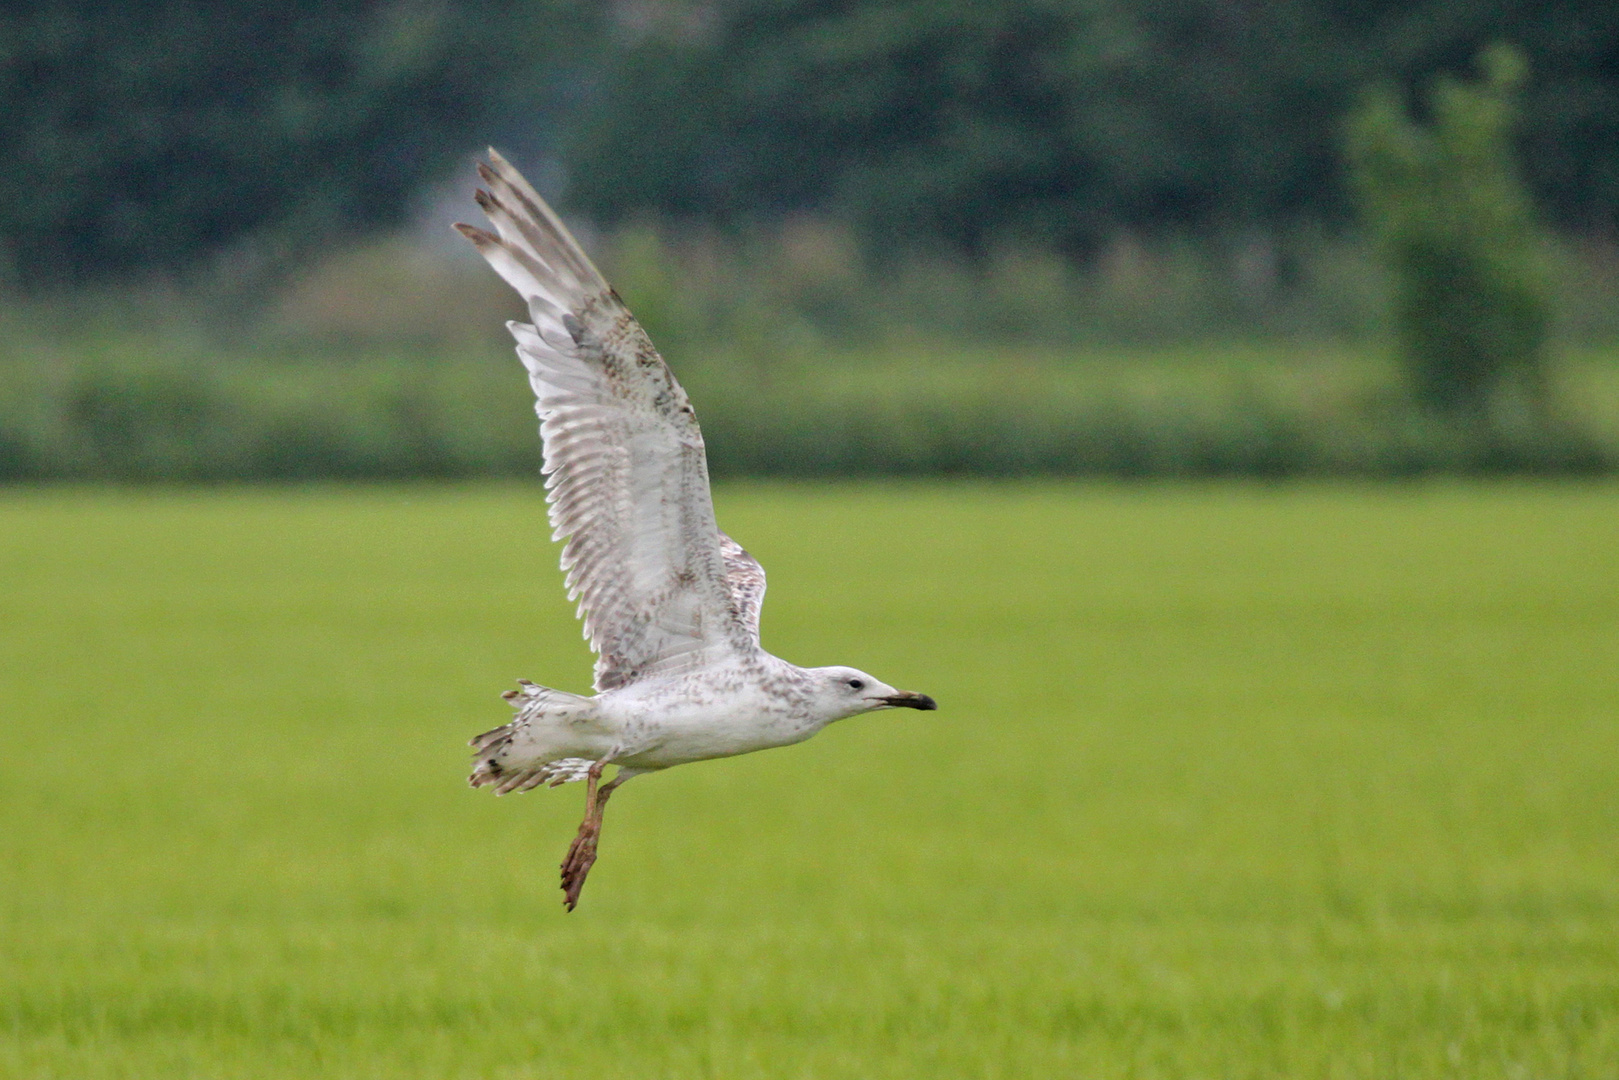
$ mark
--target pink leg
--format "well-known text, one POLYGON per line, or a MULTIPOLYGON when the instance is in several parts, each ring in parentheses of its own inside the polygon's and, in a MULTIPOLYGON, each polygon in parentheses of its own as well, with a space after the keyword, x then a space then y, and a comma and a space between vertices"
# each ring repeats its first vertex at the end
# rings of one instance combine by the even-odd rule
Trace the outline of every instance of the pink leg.
POLYGON ((574 910, 588 873, 595 861, 605 806, 612 792, 626 777, 622 774, 607 784, 598 786, 605 761, 598 761, 591 766, 587 776, 586 813, 578 832, 561 866, 561 886, 565 894, 565 908, 570 911, 574 910))

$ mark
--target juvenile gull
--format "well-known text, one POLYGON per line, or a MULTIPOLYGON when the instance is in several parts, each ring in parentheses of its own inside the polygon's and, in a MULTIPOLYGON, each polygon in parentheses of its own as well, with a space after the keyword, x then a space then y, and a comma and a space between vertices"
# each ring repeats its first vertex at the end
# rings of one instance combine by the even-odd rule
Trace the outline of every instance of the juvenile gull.
POLYGON ((595 654, 595 696, 583 697, 522 681, 505 695, 518 712, 512 722, 474 738, 473 787, 494 786, 496 794, 585 780, 585 817, 560 869, 566 908, 573 910, 596 855, 605 804, 613 791, 635 776, 681 764, 802 742, 836 720, 894 706, 933 711, 932 697, 897 689, 849 667, 800 668, 761 649, 758 622, 766 584, 762 566, 716 526, 701 433, 686 394, 634 318, 551 209, 513 167, 491 149, 476 198, 497 231, 455 225, 527 303, 532 323, 508 322, 536 395, 553 539, 566 540, 560 564, 595 654), (600 782, 606 765, 618 767, 611 782, 600 782))

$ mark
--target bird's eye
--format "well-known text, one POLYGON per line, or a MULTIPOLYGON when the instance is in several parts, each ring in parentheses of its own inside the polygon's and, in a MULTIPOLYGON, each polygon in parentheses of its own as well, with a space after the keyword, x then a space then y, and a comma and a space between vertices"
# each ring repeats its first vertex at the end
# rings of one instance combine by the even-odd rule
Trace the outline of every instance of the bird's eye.
POLYGON ((865 685, 863 681, 859 679, 848 679, 847 684, 850 688, 858 691, 864 688, 865 685))

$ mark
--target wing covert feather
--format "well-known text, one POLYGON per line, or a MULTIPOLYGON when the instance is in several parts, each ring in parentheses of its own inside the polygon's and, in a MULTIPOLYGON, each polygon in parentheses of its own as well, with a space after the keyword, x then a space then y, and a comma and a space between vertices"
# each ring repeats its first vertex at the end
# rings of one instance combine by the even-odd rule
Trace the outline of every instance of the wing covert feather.
POLYGON ((766 575, 760 563, 728 535, 720 533, 721 551, 725 564, 736 616, 756 642, 759 636, 760 615, 766 588, 766 575))

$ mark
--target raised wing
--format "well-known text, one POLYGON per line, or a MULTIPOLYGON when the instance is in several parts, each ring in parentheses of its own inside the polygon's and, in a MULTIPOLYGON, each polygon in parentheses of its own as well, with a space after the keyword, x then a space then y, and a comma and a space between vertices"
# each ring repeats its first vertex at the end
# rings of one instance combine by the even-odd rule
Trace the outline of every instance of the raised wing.
POLYGON ((733 539, 721 533, 721 550, 727 572, 734 612, 753 642, 758 643, 760 615, 766 587, 766 578, 763 566, 733 539))
POLYGON ((703 441, 688 398, 641 328, 553 212, 511 165, 491 150, 489 165, 478 168, 489 190, 476 193, 498 236, 463 224, 456 226, 527 303, 533 323, 508 323, 537 398, 554 540, 567 538, 562 557, 570 598, 577 598, 585 635, 598 655, 594 676, 598 691, 623 686, 644 675, 706 663, 725 651, 751 648, 756 639, 736 601, 711 500, 703 441))

